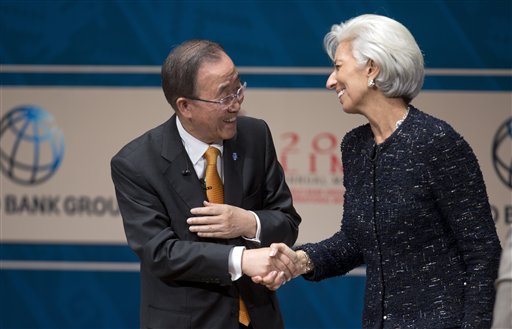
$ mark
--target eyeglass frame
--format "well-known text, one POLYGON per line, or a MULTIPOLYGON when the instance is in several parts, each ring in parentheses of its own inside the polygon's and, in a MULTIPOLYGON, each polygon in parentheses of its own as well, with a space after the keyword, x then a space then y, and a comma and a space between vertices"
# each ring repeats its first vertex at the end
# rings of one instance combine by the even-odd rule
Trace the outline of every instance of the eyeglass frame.
POLYGON ((243 82, 240 87, 239 87, 235 93, 225 96, 218 100, 209 100, 193 97, 184 97, 192 100, 199 101, 209 103, 217 104, 223 107, 228 107, 232 105, 235 100, 239 102, 243 99, 245 89, 247 88, 247 82, 243 82), (228 99, 232 99, 233 100, 229 102, 231 103, 226 103, 228 99))

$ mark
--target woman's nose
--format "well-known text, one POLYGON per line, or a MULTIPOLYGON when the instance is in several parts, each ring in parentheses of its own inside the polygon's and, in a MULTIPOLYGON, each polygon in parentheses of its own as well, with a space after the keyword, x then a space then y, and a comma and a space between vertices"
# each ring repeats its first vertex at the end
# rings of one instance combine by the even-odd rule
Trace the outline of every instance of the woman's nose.
POLYGON ((335 72, 333 71, 329 76, 326 82, 326 88, 330 90, 335 89, 337 81, 336 82, 335 76, 335 72))

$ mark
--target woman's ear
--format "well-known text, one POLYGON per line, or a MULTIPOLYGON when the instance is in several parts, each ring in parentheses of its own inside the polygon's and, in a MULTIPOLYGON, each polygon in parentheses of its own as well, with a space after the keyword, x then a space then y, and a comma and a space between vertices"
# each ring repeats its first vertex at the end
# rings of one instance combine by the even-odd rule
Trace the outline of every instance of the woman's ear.
POLYGON ((376 79, 380 71, 380 67, 371 59, 369 60, 368 60, 366 68, 367 72, 367 75, 369 79, 376 79))

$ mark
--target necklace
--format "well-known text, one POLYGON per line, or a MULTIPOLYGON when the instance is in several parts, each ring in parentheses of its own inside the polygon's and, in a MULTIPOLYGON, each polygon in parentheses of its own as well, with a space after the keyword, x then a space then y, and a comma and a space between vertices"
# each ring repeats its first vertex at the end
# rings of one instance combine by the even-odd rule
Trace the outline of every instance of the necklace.
POLYGON ((397 121, 396 120, 395 127, 397 130, 400 125, 401 125, 408 115, 409 111, 409 107, 407 107, 407 109, 403 116, 402 117, 402 118, 397 121))

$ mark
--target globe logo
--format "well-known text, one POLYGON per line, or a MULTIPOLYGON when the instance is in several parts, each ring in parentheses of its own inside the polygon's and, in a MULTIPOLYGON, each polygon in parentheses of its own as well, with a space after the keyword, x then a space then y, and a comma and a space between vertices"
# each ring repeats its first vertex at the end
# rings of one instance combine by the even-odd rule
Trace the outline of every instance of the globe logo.
POLYGON ((512 116, 502 124, 498 129, 495 135, 493 143, 493 161, 494 167, 499 177, 505 185, 512 189, 512 116))
POLYGON ((0 121, 0 168, 3 174, 13 181, 23 185, 34 185, 39 184, 49 179, 56 171, 60 165, 63 157, 64 149, 64 141, 62 132, 56 125, 53 116, 44 110, 35 106, 30 105, 26 105, 15 108, 4 115, 0 121))

